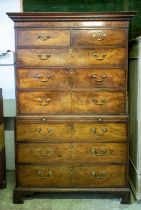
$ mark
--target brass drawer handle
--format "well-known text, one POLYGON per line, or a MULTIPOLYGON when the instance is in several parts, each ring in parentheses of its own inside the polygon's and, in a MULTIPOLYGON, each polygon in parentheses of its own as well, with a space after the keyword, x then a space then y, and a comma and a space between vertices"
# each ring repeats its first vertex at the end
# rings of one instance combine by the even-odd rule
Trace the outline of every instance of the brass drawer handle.
POLYGON ((96 58, 96 60, 104 60, 105 56, 106 58, 106 53, 98 52, 94 52, 93 51, 92 56, 96 58))
POLYGON ((93 99, 94 104, 99 106, 103 106, 106 102, 106 99, 102 99, 98 100, 97 99, 93 99))
POLYGON ((42 60, 46 60, 50 58, 51 56, 51 54, 43 53, 39 54, 36 55, 42 60))
POLYGON ((106 35, 106 33, 99 31, 97 32, 93 34, 92 33, 92 37, 96 39, 97 41, 101 41, 105 39, 106 35))
POLYGON ((92 172, 89 174, 97 179, 104 179, 108 174, 104 171, 105 172, 101 172, 97 173, 93 171, 94 172, 92 172))
POLYGON ((99 156, 105 156, 103 155, 108 154, 108 151, 104 149, 99 150, 93 149, 91 151, 94 155, 99 156))
POLYGON ((38 150, 36 151, 38 155, 43 156, 47 156, 53 153, 53 149, 51 148, 44 150, 40 149, 36 149, 38 150))
POLYGON ((43 171, 38 171, 38 175, 39 175, 41 179, 46 179, 52 176, 52 171, 47 171, 49 172, 43 171))
POLYGON ((46 133, 42 128, 37 128, 34 130, 40 134, 40 135, 45 136, 46 136, 53 132, 53 128, 48 128, 46 133))
POLYGON ((103 136, 108 130, 107 128, 102 128, 99 130, 96 128, 91 128, 91 130, 95 135, 99 136, 103 136))
POLYGON ((51 76, 49 75, 42 75, 40 74, 35 77, 39 79, 40 79, 41 82, 48 82, 49 80, 50 78, 51 80, 51 76))
POLYGON ((91 76, 95 79, 96 82, 103 82, 107 76, 104 74, 100 76, 99 77, 98 79, 96 75, 91 76))
POLYGON ((41 41, 45 41, 51 38, 51 36, 46 33, 42 32, 37 34, 37 38, 41 40, 41 41))
POLYGON ((49 105, 49 104, 52 100, 50 98, 44 99, 44 100, 39 97, 34 99, 41 104, 40 105, 40 106, 44 106, 49 105))

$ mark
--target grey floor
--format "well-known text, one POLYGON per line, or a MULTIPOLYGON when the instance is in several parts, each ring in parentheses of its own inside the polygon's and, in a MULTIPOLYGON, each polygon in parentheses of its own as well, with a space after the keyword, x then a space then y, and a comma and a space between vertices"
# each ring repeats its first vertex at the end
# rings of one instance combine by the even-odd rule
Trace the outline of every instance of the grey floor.
POLYGON ((141 208, 141 204, 138 204, 134 199, 132 195, 132 204, 130 205, 121 205, 119 199, 111 197, 109 197, 101 199, 97 196, 93 196, 92 198, 74 198, 68 197, 62 198, 64 197, 58 198, 54 197, 53 199, 49 197, 42 197, 38 194, 35 199, 35 196, 33 199, 29 198, 25 200, 24 204, 13 204, 12 198, 13 194, 13 189, 15 184, 14 173, 15 172, 8 172, 7 175, 7 188, 3 190, 0 190, 0 210, 51 210, 140 210, 141 208))

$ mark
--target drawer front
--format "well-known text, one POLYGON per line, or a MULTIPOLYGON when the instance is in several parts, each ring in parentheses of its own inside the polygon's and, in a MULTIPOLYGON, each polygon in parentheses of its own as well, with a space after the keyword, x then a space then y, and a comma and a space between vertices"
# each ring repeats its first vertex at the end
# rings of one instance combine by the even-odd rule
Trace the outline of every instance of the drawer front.
POLYGON ((71 110, 71 96, 69 93, 65 92, 54 92, 49 91, 47 92, 18 92, 17 98, 18 108, 18 113, 32 114, 34 113, 38 114, 38 113, 42 114, 61 113, 69 113, 71 110))
POLYGON ((26 123, 18 122, 16 124, 16 137, 17 141, 49 141, 53 142, 58 141, 60 142, 65 141, 84 142, 88 141, 95 142, 119 142, 126 141, 127 139, 127 124, 125 123, 100 123, 92 122, 88 123, 82 122, 84 123, 70 122, 65 121, 60 123, 54 122, 50 122, 43 123, 39 122, 29 123, 29 121, 24 122, 26 123))
POLYGON ((75 163, 83 163, 87 164, 92 163, 126 163, 127 161, 127 147, 126 143, 94 143, 96 144, 90 143, 65 143, 61 144, 57 143, 52 144, 46 143, 18 143, 17 146, 17 162, 20 163, 34 163, 38 164, 55 163, 65 163, 63 164, 70 163, 68 164, 75 163))
POLYGON ((123 187, 127 186, 127 182, 126 179, 127 175, 127 171, 126 166, 122 165, 99 165, 81 166, 83 165, 78 166, 74 166, 70 165, 72 166, 17 166, 17 182, 18 186, 23 187, 77 187, 91 187, 89 188, 96 187, 123 187))
POLYGON ((27 114, 44 114, 61 113, 65 114, 66 113, 92 113, 109 114, 124 113, 126 104, 125 103, 125 93, 123 92, 99 92, 101 91, 95 92, 55 92, 51 91, 45 92, 31 92, 29 91, 27 95, 27 92, 18 92, 17 96, 18 109, 18 113, 27 114))
POLYGON ((32 30, 17 30, 17 45, 21 47, 30 46, 37 47, 54 46, 69 46, 70 44, 70 34, 69 30, 45 30, 36 29, 32 30))
POLYGON ((41 66, 45 67, 50 66, 66 66, 73 65, 78 66, 99 65, 112 65, 116 66, 121 65, 125 65, 125 61, 127 56, 126 49, 127 48, 99 48, 89 49, 71 48, 67 49, 46 49, 42 50, 38 49, 18 49, 17 52, 17 65, 22 65, 34 67, 41 66))
POLYGON ((103 92, 97 91, 99 92, 75 92, 72 96, 72 112, 75 113, 86 113, 107 114, 111 113, 112 114, 120 113, 124 113, 126 104, 125 103, 125 93, 123 92, 103 92))
POLYGON ((69 69, 37 69, 17 69, 17 87, 22 88, 44 88, 57 90, 58 89, 62 90, 71 89, 87 89, 103 87, 104 88, 125 88, 126 81, 125 80, 126 75, 124 74, 126 73, 124 69, 87 69, 89 68, 82 69, 78 69, 73 68, 69 69))
POLYGON ((125 45, 126 43, 126 31, 124 30, 119 29, 109 30, 103 29, 99 29, 97 30, 73 30, 72 33, 72 43, 75 45, 96 45, 100 46, 107 45, 125 45))
POLYGON ((71 81, 69 77, 70 75, 70 71, 68 71, 65 69, 35 69, 18 69, 17 72, 17 87, 22 88, 44 88, 57 90, 60 89, 66 90, 67 88, 68 90, 71 85, 71 81))

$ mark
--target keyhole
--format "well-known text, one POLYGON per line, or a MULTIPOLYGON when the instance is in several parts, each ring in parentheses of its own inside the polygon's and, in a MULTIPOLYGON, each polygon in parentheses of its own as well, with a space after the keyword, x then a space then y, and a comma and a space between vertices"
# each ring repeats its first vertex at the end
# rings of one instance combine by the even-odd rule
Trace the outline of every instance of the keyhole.
POLYGON ((72 74, 73 73, 73 69, 70 69, 70 73, 72 74))

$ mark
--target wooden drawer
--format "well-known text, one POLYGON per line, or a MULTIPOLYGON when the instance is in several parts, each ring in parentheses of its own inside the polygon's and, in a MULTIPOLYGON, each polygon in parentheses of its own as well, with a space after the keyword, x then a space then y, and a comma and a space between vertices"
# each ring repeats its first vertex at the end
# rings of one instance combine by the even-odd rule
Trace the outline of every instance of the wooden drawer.
POLYGON ((102 87, 103 88, 125 88, 126 81, 125 80, 126 75, 125 69, 91 69, 87 68, 83 69, 78 69, 72 68, 70 69, 17 69, 17 87, 20 88, 42 88, 58 90, 58 89, 62 90, 71 89, 71 90, 76 89, 89 89, 102 87))
POLYGON ((18 143, 16 148, 17 150, 17 163, 34 163, 38 164, 59 163, 57 164, 62 163, 66 164, 67 163, 71 164, 72 163, 74 164, 83 163, 87 164, 92 163, 126 163, 127 161, 127 144, 125 143, 61 143, 53 143, 55 144, 49 143, 18 143))
POLYGON ((50 114, 61 113, 65 114, 70 113, 93 113, 108 114, 125 113, 126 102, 125 97, 125 93, 123 92, 110 92, 106 91, 84 92, 57 92, 53 91, 43 92, 34 92, 28 91, 28 95, 27 92, 18 92, 17 97, 18 109, 18 113, 23 114, 50 114))
POLYGON ((126 36, 126 30, 120 29, 109 30, 107 29, 99 29, 95 30, 73 30, 72 33, 72 41, 73 45, 96 45, 101 46, 106 45, 108 46, 113 45, 117 45, 117 46, 121 45, 125 45, 127 43, 126 36))
POLYGON ((37 118, 30 118, 30 120, 26 120, 24 117, 22 121, 17 119, 16 124, 16 137, 17 141, 36 141, 41 142, 39 141, 55 142, 57 141, 62 142, 66 141, 66 142, 70 141, 79 142, 84 142, 88 141, 95 142, 122 142, 127 140, 127 123, 123 122, 108 122, 108 119, 105 118, 105 122, 96 122, 95 120, 78 122, 72 121, 67 121, 69 120, 64 121, 55 119, 56 120, 52 120, 42 121, 46 119, 44 118, 39 119, 37 118))
POLYGON ((110 65, 116 66, 121 65, 125 65, 125 61, 127 56, 126 49, 127 48, 95 48, 91 49, 77 48, 66 48, 62 49, 18 49, 17 52, 17 56, 16 60, 17 64, 18 65, 36 67, 44 66, 42 67, 57 66, 84 66, 103 65, 112 66, 110 65))
POLYGON ((127 171, 126 166, 122 165, 91 165, 87 166, 83 165, 77 166, 70 165, 64 166, 27 166, 29 165, 25 166, 20 165, 18 166, 17 167, 17 182, 18 186, 23 187, 57 187, 91 187, 89 188, 96 187, 123 187, 127 186, 127 181, 126 179, 127 175, 127 171))
POLYGON ((70 44, 70 34, 69 30, 52 30, 34 29, 29 29, 27 30, 17 30, 17 45, 20 47, 30 46, 37 47, 42 48, 40 47, 55 46, 69 46, 70 44))

